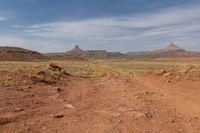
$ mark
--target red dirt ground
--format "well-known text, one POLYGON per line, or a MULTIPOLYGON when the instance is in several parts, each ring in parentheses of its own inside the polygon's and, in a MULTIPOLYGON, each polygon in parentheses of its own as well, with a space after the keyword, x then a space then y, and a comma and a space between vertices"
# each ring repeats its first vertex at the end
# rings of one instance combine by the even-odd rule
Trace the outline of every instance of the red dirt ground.
POLYGON ((179 132, 192 133, 200 133, 200 82, 183 80, 168 83, 161 80, 156 76, 140 76, 132 78, 122 78, 111 73, 101 78, 87 78, 71 77, 65 78, 62 85, 58 86, 39 83, 24 87, 15 87, 8 89, 4 88, 0 89, 0 133, 95 133, 175 133, 179 132))

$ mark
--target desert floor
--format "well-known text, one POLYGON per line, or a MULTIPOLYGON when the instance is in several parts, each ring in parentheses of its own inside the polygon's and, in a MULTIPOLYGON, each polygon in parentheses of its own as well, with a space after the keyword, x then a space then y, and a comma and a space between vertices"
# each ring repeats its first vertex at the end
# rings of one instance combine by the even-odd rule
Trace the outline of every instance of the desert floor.
POLYGON ((38 62, 0 62, 0 133, 174 133, 178 132, 193 133, 200 133, 200 127, 200 59, 157 59, 155 60, 111 60, 87 61, 83 62, 79 61, 64 61, 60 62, 56 61, 38 62), (51 62, 52 62, 63 68, 66 72, 59 72, 48 69, 51 62))

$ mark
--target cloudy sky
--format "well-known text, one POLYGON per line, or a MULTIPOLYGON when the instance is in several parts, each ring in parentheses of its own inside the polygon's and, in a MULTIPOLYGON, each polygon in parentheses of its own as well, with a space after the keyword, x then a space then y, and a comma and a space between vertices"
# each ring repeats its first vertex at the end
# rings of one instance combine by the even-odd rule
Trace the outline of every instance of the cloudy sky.
POLYGON ((74 45, 78 44, 82 49, 105 49, 109 51, 118 51, 122 52, 135 51, 140 51, 158 49, 164 47, 173 41, 179 46, 186 49, 195 51, 200 50, 200 0, 0 0, 0 46, 16 46, 44 52, 63 52, 71 49, 74 45))

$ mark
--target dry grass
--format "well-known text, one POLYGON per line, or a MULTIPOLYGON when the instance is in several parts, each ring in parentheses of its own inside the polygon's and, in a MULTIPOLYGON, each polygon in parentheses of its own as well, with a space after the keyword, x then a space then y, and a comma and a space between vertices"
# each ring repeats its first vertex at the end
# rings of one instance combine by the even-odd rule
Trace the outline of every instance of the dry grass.
MULTIPOLYGON (((121 76, 131 76, 139 74, 150 73, 156 73, 159 71, 165 70, 176 71, 184 70, 192 67, 200 71, 200 58, 165 58, 149 59, 145 59, 139 58, 141 59, 123 59, 110 60, 88 61, 54 61, 48 62, 50 61, 42 62, 0 62, 0 71, 5 71, 11 73, 17 73, 27 75, 31 75, 31 74, 47 68, 50 63, 54 63, 64 68, 65 72, 66 72, 74 76, 78 76, 88 78, 93 78, 100 77, 104 76, 105 72, 104 70, 112 70, 112 71, 117 73, 121 76)), ((7 85, 7 83, 4 84, 7 85)))
POLYGON ((190 68, 193 68, 199 71, 200 71, 200 58, 188 58, 184 60, 183 58, 158 58, 156 59, 140 59, 122 60, 112 60, 106 61, 103 63, 105 67, 111 69, 119 74, 119 75, 124 76, 131 76, 135 75, 148 73, 149 74, 155 74, 158 72, 163 70, 177 72, 182 70, 186 70, 190 68))

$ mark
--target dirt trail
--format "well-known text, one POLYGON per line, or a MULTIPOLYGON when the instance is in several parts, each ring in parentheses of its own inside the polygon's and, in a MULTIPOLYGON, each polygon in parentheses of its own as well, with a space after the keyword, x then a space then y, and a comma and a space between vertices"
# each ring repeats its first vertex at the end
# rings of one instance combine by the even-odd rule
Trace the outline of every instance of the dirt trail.
POLYGON ((182 113, 186 115, 194 117, 199 116, 200 116, 200 96, 200 82, 188 81, 174 82, 170 83, 162 82, 158 82, 159 79, 154 77, 151 77, 151 79, 146 77, 137 77, 136 80, 141 84, 146 85, 149 90, 153 90, 155 92, 162 94, 164 100, 168 101, 169 104, 174 106, 182 113))
POLYGON ((200 132, 200 105, 198 104, 200 101, 200 97, 199 89, 200 83, 195 82, 185 81, 166 83, 159 81, 157 77, 144 77, 126 78, 118 77, 116 73, 108 70, 104 70, 109 74, 101 78, 91 79, 75 77, 69 77, 63 80, 63 84, 59 86, 42 84, 35 84, 28 88, 19 87, 10 89, 0 89, 0 133, 69 133, 123 133, 166 133, 187 132, 196 133, 200 132))

